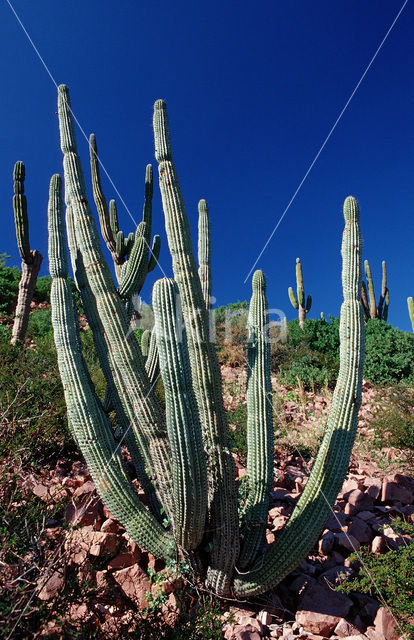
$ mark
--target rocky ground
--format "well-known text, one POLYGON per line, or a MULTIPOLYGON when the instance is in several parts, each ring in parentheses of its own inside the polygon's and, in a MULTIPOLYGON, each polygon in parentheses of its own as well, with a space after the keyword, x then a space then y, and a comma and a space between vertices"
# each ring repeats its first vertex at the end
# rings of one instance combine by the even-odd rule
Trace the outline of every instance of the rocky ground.
MULTIPOLYGON (((32 593, 42 610, 52 612, 35 638, 61 638, 66 625, 78 630, 78 637, 122 638, 122 632, 140 624, 135 612, 156 606, 157 613, 166 625, 173 627, 185 606, 190 616, 198 603, 182 597, 187 581, 136 545, 98 498, 94 485, 83 462, 79 460, 69 465, 63 459, 53 469, 21 478, 25 496, 35 496, 43 503, 46 516, 38 536, 37 553, 31 549, 17 564, 3 565, 0 584, 5 591, 15 589, 25 572, 35 576, 32 593), (56 618, 54 605, 69 582, 74 580, 89 587, 89 597, 82 602, 77 598, 56 618)), ((390 522, 396 515, 414 523, 414 480, 405 469, 395 470, 391 464, 384 470, 377 462, 362 454, 362 448, 352 459, 347 477, 316 547, 304 562, 272 592, 249 602, 227 602, 222 604, 221 618, 223 637, 229 640, 258 640, 262 638, 309 639, 395 640, 402 636, 391 611, 376 598, 356 593, 346 595, 332 589, 344 579, 354 573, 356 565, 347 558, 363 545, 368 545, 376 555, 409 543, 411 538, 394 532, 390 522)), ((271 544, 288 518, 306 482, 312 462, 293 446, 277 448, 275 459, 275 484, 272 491, 267 531, 267 544, 271 544)), ((305 442, 308 434, 312 448, 320 434, 329 408, 329 395, 302 394, 298 401, 284 400, 290 390, 277 387, 282 399, 280 409, 283 414, 281 428, 294 422, 305 442)), ((230 408, 244 399, 239 394, 245 383, 242 373, 224 369, 226 407, 230 408)), ((359 430, 368 430, 375 391, 365 383, 359 430)), ((239 482, 246 473, 243 457, 235 456, 239 482)), ((398 452, 385 452, 390 458, 398 452)))

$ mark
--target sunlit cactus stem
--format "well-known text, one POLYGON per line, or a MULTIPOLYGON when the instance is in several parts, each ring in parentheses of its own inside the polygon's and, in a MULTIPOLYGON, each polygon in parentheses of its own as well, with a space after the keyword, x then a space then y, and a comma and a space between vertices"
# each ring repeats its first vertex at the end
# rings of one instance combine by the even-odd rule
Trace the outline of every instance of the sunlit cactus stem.
POLYGON ((302 268, 299 257, 296 260, 296 274, 297 294, 297 298, 291 286, 288 290, 289 298, 293 307, 298 310, 298 317, 300 328, 304 331, 306 315, 311 310, 312 299, 310 295, 307 296, 305 305, 305 296, 304 289, 302 268))
POLYGON ((199 267, 198 271, 201 283, 203 296, 208 314, 210 313, 212 305, 211 304, 212 287, 211 276, 211 246, 210 227, 209 210, 206 200, 200 199, 198 206, 199 215, 198 226, 198 257, 199 267))
POLYGON ((389 290, 387 286, 387 274, 385 261, 382 262, 382 273, 381 294, 377 305, 375 297, 374 287, 372 275, 368 260, 365 260, 364 264, 367 286, 363 281, 362 286, 362 303, 366 319, 373 319, 377 318, 386 322, 388 317, 389 299, 389 290))
POLYGON ((18 248, 22 260, 21 265, 22 274, 19 282, 17 303, 12 331, 11 343, 24 342, 25 337, 29 320, 30 308, 37 279, 43 258, 39 251, 30 249, 29 234, 29 227, 27 211, 27 201, 24 191, 25 167, 23 163, 19 161, 15 164, 13 173, 14 187, 13 205, 18 248))
POLYGON ((412 297, 408 297, 407 299, 408 309, 412 327, 413 333, 414 331, 414 302, 412 297))
POLYGON ((240 555, 237 564, 238 568, 245 569, 253 562, 264 544, 270 491, 272 487, 273 475, 273 462, 274 434, 272 410, 272 394, 270 360, 270 348, 268 306, 265 292, 266 284, 263 272, 259 270, 253 274, 252 285, 253 293, 249 307, 248 326, 249 333, 248 346, 247 399, 247 445, 248 449, 247 464, 248 492, 244 509, 243 535, 240 555))

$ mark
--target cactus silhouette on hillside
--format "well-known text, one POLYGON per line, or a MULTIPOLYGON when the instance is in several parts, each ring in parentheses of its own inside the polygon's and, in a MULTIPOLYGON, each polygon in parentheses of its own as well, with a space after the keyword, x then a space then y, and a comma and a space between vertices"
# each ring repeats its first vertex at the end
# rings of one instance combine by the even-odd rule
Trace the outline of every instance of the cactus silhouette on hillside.
POLYGON ((362 288, 361 299, 366 320, 370 318, 374 319, 375 318, 386 321, 388 317, 389 299, 389 291, 387 285, 387 274, 385 261, 382 262, 382 274, 381 293, 377 306, 376 302, 372 275, 368 260, 365 259, 364 266, 367 283, 366 285, 364 281, 362 283, 362 288))

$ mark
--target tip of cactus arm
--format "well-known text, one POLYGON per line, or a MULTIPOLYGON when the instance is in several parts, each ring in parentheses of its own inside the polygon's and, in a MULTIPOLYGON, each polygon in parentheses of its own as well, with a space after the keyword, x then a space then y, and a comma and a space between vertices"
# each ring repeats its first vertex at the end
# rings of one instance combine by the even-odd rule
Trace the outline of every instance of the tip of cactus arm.
POLYGON ((266 287, 266 280, 263 271, 259 270, 256 270, 253 275, 252 280, 252 287, 253 291, 264 291, 266 287))
POLYGON ((208 205, 205 199, 200 199, 198 205, 198 207, 199 213, 206 212, 208 212, 208 205))
POLYGON ((154 111, 157 111, 166 110, 166 102, 162 99, 157 99, 154 104, 154 111))
POLYGON ((300 264, 300 259, 298 256, 296 259, 296 263, 299 264, 300 264))
POLYGON ((345 220, 346 221, 353 219, 358 221, 359 217, 359 207, 356 198, 352 196, 348 196, 344 201, 343 212, 345 220))

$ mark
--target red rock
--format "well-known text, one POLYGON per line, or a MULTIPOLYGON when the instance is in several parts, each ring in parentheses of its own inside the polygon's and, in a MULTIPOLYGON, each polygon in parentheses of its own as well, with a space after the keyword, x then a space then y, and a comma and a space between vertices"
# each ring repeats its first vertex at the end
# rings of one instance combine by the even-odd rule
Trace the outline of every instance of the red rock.
POLYGON ((321 555, 328 555, 331 551, 333 547, 335 538, 333 531, 327 531, 320 539, 318 543, 318 550, 321 555))
POLYGON ((349 622, 342 617, 336 626, 334 630, 335 635, 342 638, 347 637, 354 635, 360 635, 359 630, 355 627, 349 622))
POLYGON ((345 513, 352 515, 359 511, 370 510, 373 506, 374 501, 372 497, 358 489, 355 489, 345 496, 347 500, 347 504, 345 506, 345 513))
POLYGON ((268 545, 272 544, 275 540, 275 535, 270 530, 266 530, 266 541, 268 545))
POLYGON ((98 556, 103 553, 107 554, 111 554, 116 552, 122 542, 122 538, 113 534, 96 531, 86 530, 84 528, 76 530, 70 532, 65 542, 65 549, 68 554, 68 559, 70 564, 80 564, 84 562, 89 554, 93 556, 98 556))
POLYGON ((325 528, 331 531, 336 532, 341 531, 343 526, 345 526, 348 520, 347 516, 343 513, 339 511, 333 511, 330 516, 326 524, 325 523, 325 528))
POLYGON ((38 580, 37 585, 40 590, 37 595, 38 599, 45 601, 55 597, 63 588, 65 583, 65 567, 63 567, 56 571, 45 581, 43 576, 38 580))
POLYGON ((73 495, 76 497, 94 492, 95 490, 95 486, 92 480, 85 482, 81 485, 76 488, 73 495))
POLYGON ((356 538, 359 543, 362 544, 371 542, 373 535, 370 527, 363 520, 358 517, 354 517, 348 529, 348 535, 351 535, 356 538))
POLYGON ((33 487, 32 490, 33 494, 40 498, 44 501, 47 502, 50 498, 48 487, 40 483, 36 483, 33 487))
POLYGON ((278 531, 282 529, 284 526, 288 518, 287 516, 280 515, 275 518, 274 518, 272 522, 273 528, 274 531, 278 531))
POLYGON ((148 603, 146 599, 146 595, 150 590, 150 586, 147 575, 141 567, 137 564, 114 572, 112 575, 114 579, 120 587, 124 594, 140 609, 147 607, 148 603))
POLYGON ((351 478, 349 478, 345 480, 340 492, 343 495, 347 494, 356 489, 360 489, 361 487, 361 483, 358 483, 357 479, 351 478))
POLYGON ((270 625, 272 621, 272 617, 270 613, 269 612, 265 610, 261 610, 257 615, 257 620, 258 620, 265 626, 266 626, 270 625))
POLYGON ((119 533, 119 531, 120 527, 118 522, 110 518, 107 518, 102 524, 100 530, 100 531, 108 533, 119 533))
POLYGON ((371 547, 371 551, 376 554, 380 554, 385 552, 386 550, 386 545, 383 536, 375 536, 372 542, 371 547))
POLYGON ((329 635, 340 621, 340 619, 346 617, 353 603, 347 596, 333 591, 327 586, 315 582, 310 585, 299 599, 298 608, 296 615, 296 621, 307 631, 320 635, 329 635))
POLYGON ((400 636, 396 621, 390 610, 384 607, 380 607, 377 612, 374 622, 375 630, 378 633, 382 634, 386 640, 398 640, 400 636))
POLYGON ((382 478, 368 477, 365 480, 364 485, 367 489, 367 494, 371 496, 375 501, 381 493, 382 487, 382 478))
POLYGON ((260 632, 258 632, 254 625, 250 624, 244 625, 235 625, 233 631, 233 635, 231 636, 232 640, 262 640, 262 636, 260 632))
POLYGON ((84 526, 92 525, 96 528, 99 528, 101 520, 101 503, 94 499, 92 502, 82 502, 78 504, 74 504, 71 502, 66 508, 64 518, 66 522, 75 526, 79 525, 84 526))
POLYGON ((110 560, 107 566, 107 570, 112 570, 125 568, 133 565, 140 561, 141 553, 137 546, 134 551, 126 551, 122 552, 110 560))
POLYGON ((384 502, 400 501, 404 504, 410 504, 414 502, 414 479, 401 474, 395 473, 395 474, 385 477, 383 482, 382 489, 381 501, 384 502))

